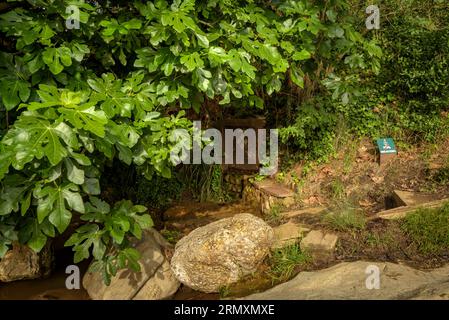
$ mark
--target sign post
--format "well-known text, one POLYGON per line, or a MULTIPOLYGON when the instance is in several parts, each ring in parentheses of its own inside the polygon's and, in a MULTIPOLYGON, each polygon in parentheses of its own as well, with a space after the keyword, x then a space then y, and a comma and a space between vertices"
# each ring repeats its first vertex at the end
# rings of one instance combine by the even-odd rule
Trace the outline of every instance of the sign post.
POLYGON ((377 140, 377 145, 379 150, 380 156, 380 160, 379 158, 380 165, 384 164, 390 160, 394 157, 397 156, 397 150, 394 142, 392 138, 383 138, 377 140))

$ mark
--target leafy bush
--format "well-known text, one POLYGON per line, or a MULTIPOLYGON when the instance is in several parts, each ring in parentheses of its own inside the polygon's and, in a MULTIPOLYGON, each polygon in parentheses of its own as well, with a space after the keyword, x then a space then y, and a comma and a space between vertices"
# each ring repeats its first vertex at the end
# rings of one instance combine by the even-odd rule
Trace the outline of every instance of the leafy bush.
POLYGON ((425 254, 440 254, 449 251, 449 204, 445 204, 443 207, 436 209, 420 209, 413 213, 407 215, 402 223, 402 227, 413 243, 417 246, 418 250, 425 254))
POLYGON ((447 2, 437 1, 422 2, 413 0, 396 2, 386 1, 384 14, 389 16, 382 29, 380 42, 384 49, 381 72, 378 79, 379 89, 386 94, 393 95, 396 105, 386 105, 396 113, 396 117, 391 117, 392 124, 405 130, 417 140, 421 139, 433 141, 440 136, 449 134, 449 118, 443 113, 448 110, 449 102, 449 89, 447 85, 449 81, 449 6, 447 2))
POLYGON ((299 244, 294 244, 283 248, 277 249, 273 252, 270 262, 271 267, 270 272, 273 281, 285 281, 291 278, 296 268, 300 266, 303 266, 311 261, 310 255, 306 253, 301 251, 299 244))
MULTIPOLYGON (((342 57, 331 64, 332 68, 322 67, 329 73, 326 81, 308 81, 305 89, 298 92, 286 92, 286 97, 279 97, 275 105, 284 104, 287 110, 284 117, 276 115, 283 127, 280 133, 282 140, 287 146, 291 154, 299 152, 302 159, 324 159, 334 151, 333 142, 341 118, 351 134, 376 138, 383 136, 390 136, 406 142, 435 141, 440 137, 449 135, 449 118, 447 113, 449 104, 449 67, 449 6, 447 1, 385 0, 379 3, 381 23, 380 30, 366 30, 365 21, 367 16, 364 9, 373 2, 367 1, 350 0, 351 10, 345 19, 357 31, 364 34, 367 40, 363 44, 366 50, 365 54, 356 53, 343 55, 333 54, 333 58, 342 57), (336 70, 340 73, 338 77, 331 73, 336 70), (362 72, 354 73, 359 68, 362 72)), ((350 35, 345 32, 345 38, 350 35)))
POLYGON ((380 80, 388 91, 399 97, 415 112, 437 112, 447 108, 449 100, 449 90, 447 86, 449 79, 449 22, 448 4, 437 5, 435 1, 433 5, 424 6, 416 1, 408 1, 413 6, 404 13, 395 12, 392 19, 385 23, 385 29, 382 33, 382 45, 386 48, 380 80))
POLYGON ((362 37, 347 24, 341 25, 338 21, 341 12, 348 9, 346 1, 337 0, 325 5, 320 1, 254 1, 218 0, 202 2, 192 0, 122 1, 12 0, 0 8, 0 31, 6 40, 0 44, 0 105, 2 129, 0 148, 0 257, 17 238, 38 252, 49 238, 64 233, 75 214, 86 222, 66 244, 74 247, 76 261, 88 257, 91 251, 96 260, 94 266, 105 271, 105 281, 120 268, 126 266, 137 267, 138 252, 128 246, 130 237, 140 237, 140 229, 151 225, 142 207, 121 201, 111 211, 102 200, 105 191, 100 189, 100 179, 105 167, 116 161, 135 167, 137 172, 150 180, 155 174, 170 179, 172 166, 169 155, 177 141, 173 134, 174 129, 191 128, 190 118, 214 113, 220 106, 241 105, 262 109, 267 96, 279 91, 286 81, 292 87, 304 85, 304 79, 321 57, 331 62, 337 53, 356 54, 377 52, 375 46, 367 47, 362 37), (65 29, 69 5, 77 5, 80 11, 80 29, 65 29))

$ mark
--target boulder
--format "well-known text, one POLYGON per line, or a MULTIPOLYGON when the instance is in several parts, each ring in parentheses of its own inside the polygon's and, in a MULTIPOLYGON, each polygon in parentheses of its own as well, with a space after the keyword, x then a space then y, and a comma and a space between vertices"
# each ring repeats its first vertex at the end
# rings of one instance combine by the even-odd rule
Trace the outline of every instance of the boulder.
POLYGON ((102 278, 102 274, 98 272, 87 272, 83 278, 83 285, 91 298, 95 300, 128 300, 137 299, 156 300, 169 298, 176 292, 180 284, 171 272, 168 261, 164 254, 164 250, 170 250, 171 246, 158 232, 152 229, 144 232, 142 239, 133 245, 140 252, 141 256, 139 263, 141 267, 141 271, 137 273, 127 269, 121 270, 112 278, 109 286, 105 285, 102 278))
POLYGON ((191 288, 200 291, 209 293, 214 292, 219 292, 220 288, 237 281, 243 276, 254 272, 269 252, 273 239, 273 229, 261 219, 248 213, 243 213, 214 222, 194 230, 176 244, 175 251, 171 263, 172 270, 179 281, 191 288))
POLYGON ((180 285, 179 281, 176 278, 171 270, 169 262, 165 259, 157 271, 154 276, 149 279, 135 296, 132 300, 153 300, 160 299, 161 297, 165 298, 174 294, 178 289, 180 285))
POLYGON ((398 207, 401 206, 410 206, 417 205, 432 201, 437 200, 435 195, 422 193, 411 192, 407 191, 395 190, 393 192, 393 197, 395 202, 398 207))
POLYGON ((385 262, 372 262, 358 261, 356 262, 345 262, 323 270, 301 273, 291 280, 266 291, 248 296, 242 299, 255 300, 316 300, 327 299, 338 300, 342 299, 371 300, 385 299, 389 300, 398 299, 449 299, 449 265, 442 268, 427 272, 417 270, 407 266, 385 262), (378 286, 373 286, 372 278, 377 268, 379 279, 378 286))
POLYGON ((22 245, 18 243, 14 243, 12 247, 0 261, 0 281, 5 282, 9 282, 18 280, 35 279, 48 276, 51 270, 53 258, 51 247, 49 243, 38 253, 34 252, 32 249, 25 245, 22 245))

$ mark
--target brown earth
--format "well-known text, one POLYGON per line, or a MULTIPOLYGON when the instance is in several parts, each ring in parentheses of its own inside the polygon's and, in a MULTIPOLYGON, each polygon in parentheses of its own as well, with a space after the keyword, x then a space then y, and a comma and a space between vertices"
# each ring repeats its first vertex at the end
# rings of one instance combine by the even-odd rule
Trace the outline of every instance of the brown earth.
POLYGON ((343 148, 338 152, 337 156, 326 163, 313 166, 308 173, 304 175, 304 164, 296 164, 286 175, 286 180, 291 180, 292 173, 300 179, 299 192, 300 204, 305 207, 322 205, 330 208, 337 203, 345 201, 362 208, 367 215, 371 215, 384 209, 394 189, 408 191, 429 193, 435 195, 435 199, 449 198, 449 139, 438 144, 438 146, 426 144, 421 146, 402 148, 398 147, 398 155, 385 165, 379 166, 378 159, 374 145, 370 140, 364 139, 359 142, 353 143, 343 148))

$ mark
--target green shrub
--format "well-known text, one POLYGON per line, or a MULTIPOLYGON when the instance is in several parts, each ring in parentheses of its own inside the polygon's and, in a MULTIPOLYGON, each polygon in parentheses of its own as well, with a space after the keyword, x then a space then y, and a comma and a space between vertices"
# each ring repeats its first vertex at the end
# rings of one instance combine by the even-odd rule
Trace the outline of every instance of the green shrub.
POLYGON ((299 244, 294 244, 289 246, 282 248, 274 250, 270 262, 271 267, 270 272, 273 281, 285 281, 291 278, 296 268, 300 266, 303 266, 311 261, 311 257, 306 253, 301 251, 299 244))
POLYGON ((316 102, 310 101, 302 106, 297 113, 293 124, 280 128, 279 133, 280 140, 283 144, 287 144, 293 151, 302 155, 310 159, 318 159, 326 156, 333 151, 333 140, 335 136, 334 131, 337 120, 335 113, 330 109, 328 104, 320 105, 321 99, 316 102))
POLYGON ((331 227, 337 230, 345 232, 352 231, 356 231, 365 229, 366 225, 366 217, 359 211, 353 208, 347 207, 335 212, 329 213, 324 217, 324 221, 331 227))
MULTIPOLYGON (((115 216, 100 199, 106 196, 107 191, 100 182, 105 167, 118 160, 150 180, 157 175, 170 179, 173 166, 170 156, 178 141, 173 135, 175 129, 191 130, 191 118, 220 117, 219 107, 236 105, 261 109, 269 96, 280 91, 288 82, 289 88, 303 87, 305 76, 313 74, 320 59, 331 65, 335 55, 344 53, 369 57, 377 50, 374 42, 369 44, 344 20, 349 9, 346 0, 336 0, 328 4, 313 0, 276 2, 227 0, 199 1, 189 0, 125 1, 13 0, 2 6, 0 17, 0 97, 1 129, 0 156, 0 256, 8 249, 19 233, 29 235, 18 239, 36 251, 42 250, 48 238, 56 237, 67 229, 74 214, 83 217, 96 215, 77 231, 79 243, 69 242, 72 246, 83 246, 82 254, 75 254, 76 262, 87 257, 91 251, 96 261, 94 265, 107 273, 106 280, 121 267, 134 264, 139 254, 129 246, 129 239, 141 235, 134 222, 149 219, 141 207, 119 205, 115 216), (76 4, 80 11, 80 29, 66 29, 67 7, 76 4), (97 250, 104 245, 110 250, 97 250), (116 218, 111 221, 107 219, 111 214, 116 218)), ((212 170, 207 188, 215 192, 220 188, 220 173, 212 170)))
POLYGON ((139 203, 143 203, 152 208, 164 209, 174 201, 179 200, 183 191, 185 190, 185 186, 178 176, 174 176, 173 178, 169 179, 159 176, 155 176, 150 180, 144 178, 139 176, 136 182, 136 201, 139 203))
POLYGON ((443 207, 436 209, 421 209, 406 216, 402 224, 402 228, 408 236, 414 245, 416 245, 419 251, 425 254, 436 254, 447 253, 449 249, 449 204, 445 204, 443 207))

